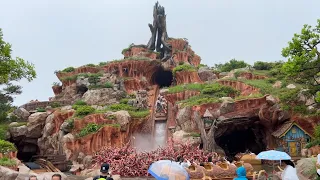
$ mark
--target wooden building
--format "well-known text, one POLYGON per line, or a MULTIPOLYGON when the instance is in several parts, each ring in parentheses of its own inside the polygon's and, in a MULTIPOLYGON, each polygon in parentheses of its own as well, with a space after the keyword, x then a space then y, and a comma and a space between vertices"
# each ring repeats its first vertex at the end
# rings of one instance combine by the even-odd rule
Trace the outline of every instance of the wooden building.
POLYGON ((296 123, 294 122, 288 121, 281 126, 274 132, 271 134, 275 137, 277 145, 277 150, 286 152, 292 157, 301 156, 301 152, 302 150, 308 142, 310 142, 313 137, 313 136, 296 123))

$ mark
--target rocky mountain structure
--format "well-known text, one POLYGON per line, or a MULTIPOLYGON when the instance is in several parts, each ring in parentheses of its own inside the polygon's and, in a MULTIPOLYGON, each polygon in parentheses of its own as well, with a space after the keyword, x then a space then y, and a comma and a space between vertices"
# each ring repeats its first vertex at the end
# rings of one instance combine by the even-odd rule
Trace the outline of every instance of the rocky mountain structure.
MULTIPOLYGON (((30 102, 20 107, 14 112, 25 125, 10 127, 10 140, 17 146, 19 159, 27 161, 34 155, 65 155, 66 159, 82 164, 86 168, 91 167, 93 154, 105 147, 122 147, 128 143, 138 146, 151 147, 161 141, 163 146, 169 137, 179 142, 189 142, 231 157, 240 152, 250 151, 257 152, 268 149, 274 149, 278 147, 276 138, 271 134, 287 121, 294 121, 309 133, 313 134, 314 128, 320 120, 319 116, 309 117, 285 110, 277 93, 270 93, 258 86, 254 86, 251 82, 265 82, 268 87, 272 88, 272 84, 266 81, 271 77, 263 75, 257 75, 246 69, 224 73, 218 73, 208 67, 200 65, 201 59, 192 49, 187 39, 183 38, 172 38, 168 36, 166 22, 166 15, 163 7, 156 3, 153 13, 153 24, 149 24, 152 35, 147 45, 138 45, 132 44, 121 52, 125 57, 120 60, 102 62, 98 65, 89 64, 76 68, 70 67, 55 73, 61 83, 55 83, 52 87, 55 96, 44 102, 30 102), (153 137, 158 133, 162 133, 158 138, 153 137), (157 126, 162 122, 165 126, 157 126)), ((299 99, 315 109, 320 108, 310 103, 310 98, 300 95, 299 99)), ((290 88, 280 86, 278 91, 285 91, 290 88)))

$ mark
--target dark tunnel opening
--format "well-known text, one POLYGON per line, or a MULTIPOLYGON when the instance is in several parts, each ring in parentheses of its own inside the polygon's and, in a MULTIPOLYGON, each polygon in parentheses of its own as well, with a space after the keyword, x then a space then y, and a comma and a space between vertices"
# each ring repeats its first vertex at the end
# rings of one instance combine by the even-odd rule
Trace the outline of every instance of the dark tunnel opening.
POLYGON ((216 139, 217 144, 222 148, 223 148, 229 161, 233 161, 236 154, 240 153, 244 153, 247 151, 257 154, 262 151, 266 150, 266 146, 264 142, 263 141, 263 137, 262 133, 255 134, 253 129, 251 128, 247 128, 249 129, 236 129, 227 134, 225 134, 220 137, 216 139))
POLYGON ((173 75, 171 71, 169 70, 165 70, 161 65, 152 76, 153 85, 154 84, 160 85, 159 86, 160 88, 167 87, 171 86, 173 79, 173 75))

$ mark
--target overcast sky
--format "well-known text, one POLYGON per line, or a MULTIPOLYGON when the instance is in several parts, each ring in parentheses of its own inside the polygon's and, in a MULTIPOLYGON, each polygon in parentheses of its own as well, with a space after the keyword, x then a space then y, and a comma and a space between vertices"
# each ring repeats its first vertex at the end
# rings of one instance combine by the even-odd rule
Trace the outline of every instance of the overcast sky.
MULTIPOLYGON (((149 0, 0 0, 0 27, 3 31, 5 40, 13 45, 13 56, 18 56, 35 64, 38 78, 29 83, 23 81, 19 82, 23 87, 23 94, 15 98, 15 105, 21 105, 32 99, 45 100, 54 95, 51 88, 52 83, 58 80, 54 74, 54 70, 60 70, 69 66, 79 66, 90 63, 96 63, 122 58, 121 51, 132 43, 138 44, 147 43, 150 37, 150 33, 147 24, 152 22, 152 14, 155 1, 149 0)), ((167 29, 170 37, 179 37, 188 39, 193 49, 202 59, 202 63, 210 65, 221 62, 225 62, 233 58, 246 61, 251 64, 256 60, 273 61, 282 59, 281 50, 292 37, 294 33, 299 32, 304 24, 316 25, 316 21, 320 16, 320 0, 159 0, 160 4, 165 7, 167 16, 167 29)))

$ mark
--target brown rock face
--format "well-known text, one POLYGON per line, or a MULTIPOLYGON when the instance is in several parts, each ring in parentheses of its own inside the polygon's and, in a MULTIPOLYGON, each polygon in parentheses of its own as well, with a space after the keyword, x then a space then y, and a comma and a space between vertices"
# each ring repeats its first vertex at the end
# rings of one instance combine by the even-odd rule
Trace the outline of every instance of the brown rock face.
POLYGON ((135 91, 143 89, 148 86, 148 82, 146 81, 145 81, 138 79, 127 79, 124 81, 124 85, 127 93, 131 94, 132 93, 135 91))
POLYGON ((111 126, 105 126, 96 133, 87 135, 81 138, 77 139, 73 142, 69 142, 65 145, 68 147, 66 148, 70 150, 72 155, 76 155, 80 152, 82 152, 87 155, 91 155, 95 152, 106 146, 113 147, 121 147, 126 141, 127 136, 126 132, 121 132, 120 128, 115 127, 111 126))
POLYGON ((54 112, 53 122, 52 122, 54 125, 54 130, 52 134, 60 132, 59 131, 61 126, 64 122, 67 119, 73 116, 73 115, 75 111, 73 110, 68 110, 67 112, 63 112, 58 110, 54 112))
POLYGON ((259 89, 254 87, 241 82, 236 81, 220 80, 217 82, 223 85, 228 86, 229 86, 235 89, 240 91, 241 93, 241 95, 246 96, 251 94, 255 94, 259 93, 259 89))
POLYGON ((53 91, 55 95, 57 95, 61 93, 62 91, 62 86, 52 86, 53 91))
POLYGON ((177 85, 183 84, 196 83, 202 83, 202 82, 199 77, 198 73, 195 71, 179 71, 181 72, 176 72, 176 81, 177 85))
POLYGON ((246 79, 251 80, 258 79, 256 80, 261 79, 265 79, 268 77, 260 75, 255 75, 249 72, 242 72, 239 77, 245 78, 246 79))
POLYGON ((173 104, 174 104, 178 101, 181 101, 189 98, 200 94, 200 93, 201 92, 197 91, 186 90, 186 91, 175 93, 170 94, 166 94, 164 95, 166 100, 173 104))
POLYGON ((137 47, 133 46, 135 47, 132 47, 128 50, 124 52, 124 57, 126 58, 134 56, 139 56, 146 57, 152 59, 157 59, 157 53, 153 52, 150 52, 147 48, 143 47, 136 46, 137 47))

